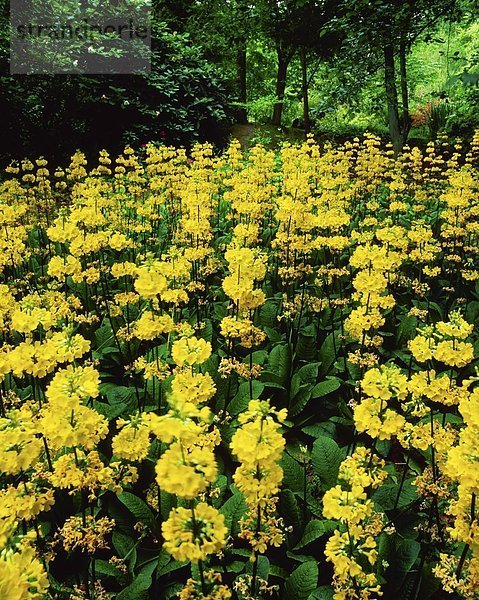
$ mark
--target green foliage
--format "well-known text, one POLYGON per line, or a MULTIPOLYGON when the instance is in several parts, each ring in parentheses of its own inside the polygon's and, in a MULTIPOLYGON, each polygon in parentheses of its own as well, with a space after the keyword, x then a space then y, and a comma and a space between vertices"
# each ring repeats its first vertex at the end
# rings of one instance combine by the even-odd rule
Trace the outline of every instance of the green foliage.
POLYGON ((285 587, 284 600, 306 600, 309 596, 317 587, 318 573, 318 567, 317 563, 313 561, 309 561, 302 564, 293 571, 286 581, 285 587))
POLYGON ((314 442, 311 456, 313 468, 315 473, 320 479, 323 489, 327 490, 331 487, 336 484, 340 464, 344 457, 342 451, 334 440, 325 436, 319 436, 314 442))
POLYGON ((201 49, 191 43, 188 34, 177 35, 161 22, 154 27, 151 73, 136 75, 45 75, 13 76, 4 78, 0 91, 0 107, 4 114, 9 114, 0 158, 44 155, 64 164, 71 153, 81 146, 91 158, 102 148, 117 153, 126 143, 139 145, 151 141, 190 145, 194 141, 207 139, 216 144, 222 144, 228 131, 231 114, 226 85, 215 67, 204 59, 201 49))

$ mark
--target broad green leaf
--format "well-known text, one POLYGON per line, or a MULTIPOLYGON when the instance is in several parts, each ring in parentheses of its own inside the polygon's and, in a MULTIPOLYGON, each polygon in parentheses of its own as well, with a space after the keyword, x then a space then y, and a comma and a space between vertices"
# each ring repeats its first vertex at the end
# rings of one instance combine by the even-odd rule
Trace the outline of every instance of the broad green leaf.
POLYGON ((220 509, 220 513, 224 514, 225 520, 225 524, 232 535, 238 534, 239 528, 239 522, 241 518, 247 511, 247 506, 241 493, 235 490, 233 494, 223 505, 220 509))
POLYGON ((295 550, 301 549, 327 533, 331 533, 337 527, 337 523, 335 521, 327 520, 311 520, 306 526, 304 533, 300 542, 295 546, 295 550))
POLYGON ((301 367, 297 372, 297 374, 303 383, 313 383, 317 380, 318 370, 321 363, 310 363, 301 367))
POLYGON ((185 567, 188 563, 185 561, 182 562, 174 560, 171 560, 166 563, 161 565, 159 564, 157 568, 156 575, 159 578, 185 567))
POLYGON ((318 576, 318 566, 316 562, 310 561, 302 564, 293 571, 286 581, 285 586, 285 592, 284 596, 285 600, 306 600, 313 591, 317 588, 318 576))
POLYGON ((305 408, 312 396, 311 391, 311 384, 305 384, 307 385, 302 385, 300 389, 293 399, 290 407, 288 411, 288 417, 295 417, 305 408))
POLYGON ((379 559, 378 564, 384 566, 380 573, 386 580, 386 588, 389 594, 398 593, 404 582, 407 585, 406 577, 411 571, 419 556, 421 548, 420 543, 413 539, 404 539, 396 535, 386 535, 384 534, 380 536, 378 545, 379 559))
POLYGON ((121 577, 125 577, 125 575, 120 572, 114 565, 107 561, 102 559, 95 559, 95 571, 97 575, 101 575, 113 577, 117 579, 121 577))
POLYGON ((277 325, 277 315, 278 307, 275 302, 267 302, 262 306, 261 306, 258 312, 258 323, 260 327, 265 328, 275 328, 277 325))
POLYGON ((201 322, 203 323, 203 327, 199 330, 199 335, 204 339, 209 342, 211 342, 213 337, 213 327, 211 319, 205 319, 201 322))
POLYGON ((293 527, 291 534, 293 540, 298 539, 298 536, 301 529, 301 514, 297 499, 291 490, 287 489, 283 489, 280 494, 280 510, 284 517, 287 524, 293 527))
POLYGON ((327 379, 315 385, 311 392, 311 396, 313 399, 325 396, 333 392, 339 388, 341 384, 340 380, 336 378, 330 378, 332 379, 327 379))
POLYGON ((333 332, 326 337, 319 350, 319 356, 321 364, 319 370, 319 375, 325 375, 328 373, 336 358, 335 347, 338 348, 338 342, 335 338, 333 332))
POLYGON ((314 591, 308 598, 308 600, 332 600, 334 595, 334 590, 329 586, 321 586, 314 591))
POLYGON ((336 430, 336 426, 333 422, 329 421, 328 422, 305 426, 301 430, 308 435, 315 438, 323 436, 331 437, 335 434, 336 430))
POLYGON ((120 558, 124 558, 131 553, 132 550, 135 546, 135 541, 129 536, 121 532, 114 531, 112 537, 112 542, 114 547, 120 558))
POLYGON ((299 462, 292 457, 288 452, 284 452, 279 464, 282 468, 284 473, 284 487, 289 489, 293 492, 302 494, 304 485, 303 469, 299 462))
POLYGON ((131 410, 135 406, 137 401, 135 388, 131 387, 121 386, 109 383, 100 384, 99 388, 100 394, 105 395, 111 405, 116 405, 120 404, 125 405, 131 410))
POLYGON ((335 485, 337 480, 339 467, 343 459, 343 453, 335 441, 329 437, 321 436, 316 439, 314 443, 311 456, 314 473, 320 478, 323 488, 328 489, 335 485))
POLYGON ((104 416, 109 420, 112 420, 121 415, 125 411, 127 410, 127 405, 122 403, 113 405, 109 404, 105 402, 94 400, 92 404, 94 409, 100 414, 104 416))
MULTIPOLYGON (((267 581, 269 576, 269 572, 270 566, 269 559, 263 555, 259 555, 257 558, 258 562, 257 569, 257 574, 258 578, 263 579, 261 580, 267 581)), ((253 563, 250 561, 248 561, 246 567, 246 572, 251 573, 253 569, 253 563)))
POLYGON ((116 596, 116 600, 143 600, 149 597, 148 591, 152 584, 152 574, 157 566, 157 562, 152 562, 152 563, 144 567, 136 576, 133 582, 129 586, 125 588, 116 596))
POLYGON ((402 317, 397 330, 397 345, 401 346, 407 343, 408 340, 412 339, 415 335, 416 330, 418 323, 417 318, 407 314, 402 317))
POLYGON ((175 495, 164 491, 165 490, 160 490, 160 498, 159 496, 160 504, 160 512, 163 520, 167 520, 171 510, 177 506, 177 499, 175 495))
POLYGON ((316 328, 314 327, 304 328, 299 332, 298 339, 295 349, 296 358, 300 360, 311 362, 316 358, 317 349, 316 344, 316 328))
POLYGON ((152 532, 158 532, 159 528, 156 519, 148 505, 141 499, 132 493, 128 492, 121 492, 117 497, 136 518, 140 522, 147 526, 152 532))
POLYGON ((396 505, 396 508, 402 508, 409 505, 418 498, 417 490, 410 479, 404 482, 398 498, 399 484, 384 484, 372 494, 372 499, 384 510, 392 510, 396 505))
POLYGON ((268 370, 275 374, 278 378, 278 382, 286 387, 286 383, 290 376, 291 362, 291 353, 289 345, 285 344, 277 344, 272 350, 269 356, 268 363, 268 370))
POLYGON ((242 382, 239 386, 238 391, 228 405, 227 410, 230 415, 235 416, 246 410, 251 399, 255 399, 259 398, 265 387, 263 383, 256 380, 242 382))
POLYGON ((299 373, 294 373, 291 379, 290 388, 290 397, 293 398, 299 391, 302 383, 301 379, 298 374, 299 373))
POLYGON ((269 572, 270 576, 276 577, 283 580, 287 579, 288 575, 289 575, 288 570, 276 565, 270 564, 269 568, 269 572))

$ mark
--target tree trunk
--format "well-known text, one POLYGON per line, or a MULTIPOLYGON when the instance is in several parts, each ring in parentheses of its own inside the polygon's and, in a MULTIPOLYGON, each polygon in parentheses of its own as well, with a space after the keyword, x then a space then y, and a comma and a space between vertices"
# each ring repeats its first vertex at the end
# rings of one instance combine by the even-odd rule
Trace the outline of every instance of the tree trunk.
POLYGON ((287 70, 291 57, 283 52, 281 48, 278 45, 277 49, 278 63, 278 67, 276 83, 276 101, 273 108, 273 113, 271 121, 272 125, 280 127, 282 120, 282 114, 284 102, 284 97, 286 85, 287 70))
POLYGON ((384 47, 385 73, 385 87, 387 103, 389 130, 394 150, 397 154, 402 148, 403 144, 403 140, 399 116, 398 101, 398 96, 395 75, 395 70, 394 49, 391 43, 384 47))
MULTIPOLYGON (((237 55, 238 88, 239 88, 238 100, 240 103, 245 105, 247 101, 247 55, 246 42, 242 42, 238 48, 237 55)), ((238 122, 244 124, 248 122, 246 106, 240 106, 238 113, 238 122)))
POLYGON ((402 105, 403 111, 402 140, 405 145, 411 128, 411 118, 409 108, 409 99, 407 75, 407 66, 406 62, 407 54, 407 47, 405 42, 401 40, 399 58, 400 56, 400 69, 401 87, 402 105))
POLYGON ((302 46, 300 55, 301 61, 302 83, 303 110, 303 116, 305 133, 307 134, 310 132, 311 128, 309 112, 309 104, 308 83, 309 85, 307 74, 307 61, 306 50, 304 46, 302 46))

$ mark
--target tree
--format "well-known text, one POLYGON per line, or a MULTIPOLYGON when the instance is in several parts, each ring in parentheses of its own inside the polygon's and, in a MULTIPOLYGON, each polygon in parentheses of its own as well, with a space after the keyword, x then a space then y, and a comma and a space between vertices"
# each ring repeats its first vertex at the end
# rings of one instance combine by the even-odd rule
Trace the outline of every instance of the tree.
POLYGON ((339 16, 338 3, 332 0, 304 0, 297 3, 293 23, 293 31, 295 39, 298 40, 301 71, 301 81, 303 108, 303 121, 306 134, 310 131, 311 125, 309 111, 309 92, 310 78, 308 74, 308 56, 312 55, 317 61, 332 57, 339 48, 341 43, 341 32, 334 27, 339 16))
POLYGON ((281 126, 288 67, 298 47, 295 31, 294 14, 298 0, 263 0, 256 5, 257 14, 262 32, 271 40, 275 48, 277 57, 277 66, 275 90, 275 101, 271 121, 272 125, 281 126))
POLYGON ((407 57, 415 40, 423 33, 432 29, 442 17, 452 18, 458 8, 456 0, 437 0, 433 2, 426 0, 376 0, 372 2, 365 0, 344 0, 341 5, 343 13, 341 17, 341 26, 346 33, 350 59, 361 60, 371 63, 380 61, 384 70, 384 84, 390 136, 396 153, 402 148, 408 137, 411 125, 407 65, 407 57), (399 93, 397 82, 398 75, 400 80, 399 93))
POLYGON ((173 30, 188 34, 195 45, 200 46, 206 59, 219 66, 231 84, 231 88, 234 93, 237 107, 236 116, 237 122, 247 123, 247 49, 249 41, 256 31, 253 15, 254 5, 247 0, 205 0, 201 2, 184 1, 178 2, 167 1, 156 4, 158 19, 166 21, 173 30))
POLYGON ((193 44, 187 35, 174 33, 164 24, 157 23, 154 28, 154 44, 151 73, 139 75, 53 75, 3 76, 0 88, 0 109, 5 116, 5 131, 0 148, 0 158, 4 162, 27 155, 33 158, 42 155, 62 163, 79 147, 92 157, 102 148, 118 153, 128 142, 137 146, 152 141, 164 141, 169 144, 183 144, 188 146, 195 141, 209 141, 219 144, 224 143, 230 122, 229 91, 214 65, 205 61, 199 48, 193 44))

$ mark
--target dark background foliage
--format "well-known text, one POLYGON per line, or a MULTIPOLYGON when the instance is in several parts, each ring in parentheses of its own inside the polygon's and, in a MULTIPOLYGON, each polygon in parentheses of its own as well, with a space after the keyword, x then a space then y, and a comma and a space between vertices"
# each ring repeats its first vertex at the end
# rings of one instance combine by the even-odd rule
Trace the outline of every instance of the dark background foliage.
MULTIPOLYGON (((326 138, 343 140, 368 130, 392 140, 397 150, 410 139, 425 142, 444 130, 452 135, 468 136, 479 124, 479 58, 477 0, 404 1, 326 0, 205 0, 196 3, 189 0, 153 2, 152 25, 152 71, 142 75, 10 75, 9 49, 10 35, 9 2, 1 0, 0 46, 0 108, 3 118, 3 133, 0 143, 0 162, 42 155, 63 165, 78 147, 91 157, 104 147, 114 154, 126 144, 140 146, 148 141, 189 146, 196 141, 211 141, 217 148, 225 145, 234 123, 246 128, 244 137, 272 144, 292 133, 294 138, 309 131, 326 138)), ((47 0, 63 16, 80 5, 94 11, 95 2, 72 0, 47 0)))

